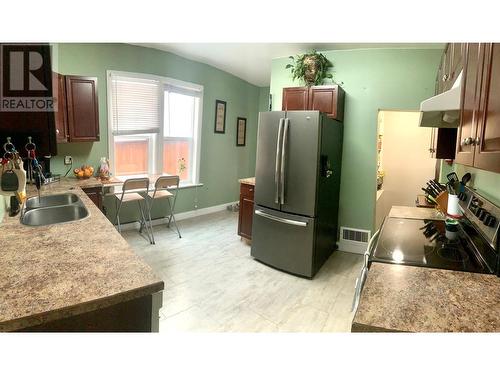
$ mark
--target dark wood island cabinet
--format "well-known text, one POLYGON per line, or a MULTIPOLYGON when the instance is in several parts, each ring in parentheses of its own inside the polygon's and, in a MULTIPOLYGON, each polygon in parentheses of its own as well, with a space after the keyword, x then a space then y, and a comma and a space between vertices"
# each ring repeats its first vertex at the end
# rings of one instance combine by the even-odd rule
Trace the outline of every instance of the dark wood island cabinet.
POLYGON ((238 228, 238 235, 251 241, 252 235, 252 225, 254 209, 254 183, 252 179, 248 179, 244 180, 240 180, 240 202, 238 228))

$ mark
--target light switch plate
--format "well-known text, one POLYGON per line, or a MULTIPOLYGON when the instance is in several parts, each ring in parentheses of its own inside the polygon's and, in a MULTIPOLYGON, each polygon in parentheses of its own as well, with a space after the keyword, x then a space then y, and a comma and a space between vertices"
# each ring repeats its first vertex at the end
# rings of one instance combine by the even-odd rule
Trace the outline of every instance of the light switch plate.
POLYGON ((71 165, 72 163, 72 156, 65 156, 64 160, 64 164, 67 165, 71 165))

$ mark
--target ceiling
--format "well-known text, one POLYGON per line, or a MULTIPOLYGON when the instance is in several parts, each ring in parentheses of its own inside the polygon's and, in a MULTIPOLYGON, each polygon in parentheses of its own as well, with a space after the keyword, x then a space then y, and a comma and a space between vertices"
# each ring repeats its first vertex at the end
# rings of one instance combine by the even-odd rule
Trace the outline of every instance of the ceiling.
POLYGON ((200 43, 142 43, 137 45, 167 51, 189 59, 207 64, 234 75, 248 82, 261 87, 269 86, 271 73, 271 59, 299 54, 315 49, 321 51, 344 49, 387 48, 433 48, 440 49, 444 48, 444 44, 438 43, 367 43, 363 44, 341 43, 331 44, 323 43, 200 43))

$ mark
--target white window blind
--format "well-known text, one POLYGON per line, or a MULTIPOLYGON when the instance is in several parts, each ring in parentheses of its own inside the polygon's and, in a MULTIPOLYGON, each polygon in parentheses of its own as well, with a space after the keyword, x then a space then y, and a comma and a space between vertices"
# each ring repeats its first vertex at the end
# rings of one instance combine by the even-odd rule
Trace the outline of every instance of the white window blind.
POLYGON ((112 74, 111 81, 112 129, 113 135, 159 133, 162 122, 161 110, 162 106, 160 93, 161 87, 160 81, 147 79, 128 77, 112 74))

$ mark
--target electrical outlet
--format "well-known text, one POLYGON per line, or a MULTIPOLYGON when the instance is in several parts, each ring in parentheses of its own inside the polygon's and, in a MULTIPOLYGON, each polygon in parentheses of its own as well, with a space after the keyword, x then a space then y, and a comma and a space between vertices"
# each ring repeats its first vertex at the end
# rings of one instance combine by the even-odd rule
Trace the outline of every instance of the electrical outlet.
POLYGON ((67 165, 72 165, 73 162, 72 157, 73 156, 65 156, 64 160, 64 164, 67 165))

